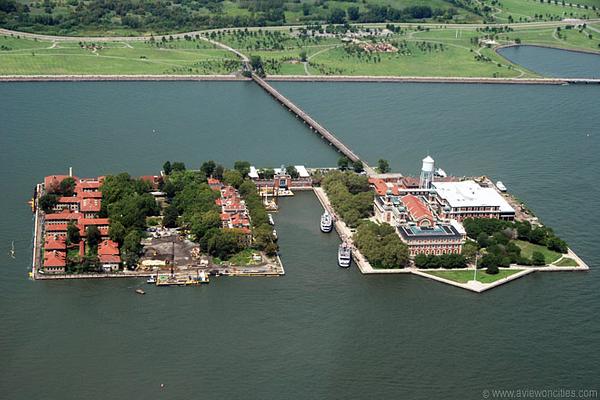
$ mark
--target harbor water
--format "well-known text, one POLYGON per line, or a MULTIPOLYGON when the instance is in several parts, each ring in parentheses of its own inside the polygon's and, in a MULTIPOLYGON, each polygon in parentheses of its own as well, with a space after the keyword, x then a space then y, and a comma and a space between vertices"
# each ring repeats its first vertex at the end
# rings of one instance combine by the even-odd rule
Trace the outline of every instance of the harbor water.
POLYGON ((210 158, 228 165, 243 158, 260 167, 302 163, 308 166, 334 166, 339 155, 253 84, 242 82, 124 82, 116 83, 25 83, 0 85, 0 170, 2 222, 0 230, 0 397, 8 399, 273 399, 277 398, 480 399, 486 389, 599 389, 600 359, 600 309, 597 236, 600 165, 599 150, 598 87, 434 84, 278 83, 274 85, 370 163, 384 157, 400 172, 418 174, 421 158, 428 153, 451 175, 488 175, 501 181, 561 235, 592 268, 588 273, 536 273, 481 295, 410 275, 362 276, 354 266, 347 270, 337 267, 337 236, 319 232, 320 204, 309 191, 282 200, 275 219, 286 275, 278 278, 215 278, 203 287, 161 288, 145 285, 144 280, 32 281, 26 277, 30 266, 33 222, 28 203, 34 184, 47 174, 66 172, 71 165, 80 177, 128 171, 134 175, 157 173, 164 160, 182 160, 191 168, 210 158), (16 260, 7 255, 15 241, 16 260), (145 297, 134 294, 137 287, 144 287, 145 297))
POLYGON ((543 76, 549 77, 566 78, 600 78, 600 53, 593 54, 552 48, 528 45, 520 45, 501 48, 498 53, 512 62, 522 66, 543 76))

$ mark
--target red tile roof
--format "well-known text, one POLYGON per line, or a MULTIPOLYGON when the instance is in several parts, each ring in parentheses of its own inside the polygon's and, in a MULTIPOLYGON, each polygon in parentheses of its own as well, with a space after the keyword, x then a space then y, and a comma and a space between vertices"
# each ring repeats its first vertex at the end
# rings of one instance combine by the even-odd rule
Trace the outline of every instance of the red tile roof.
POLYGON ((426 219, 433 223, 434 219, 433 215, 427 206, 417 197, 413 195, 407 195, 400 198, 406 207, 412 218, 416 221, 420 221, 426 219))
POLYGON ((77 220, 81 218, 83 218, 83 214, 80 213, 63 211, 63 212, 54 213, 45 215, 45 219, 46 221, 67 220, 77 220))
POLYGON ((65 251, 66 249, 66 238, 63 236, 56 235, 52 234, 47 234, 46 237, 44 245, 44 249, 45 251, 56 250, 60 250, 65 251))
POLYGON ((119 250, 118 243, 115 242, 111 240, 105 240, 98 244, 98 255, 117 255, 119 254, 119 250))
POLYGON ((66 256, 64 252, 53 250, 55 251, 49 251, 44 253, 44 260, 43 267, 66 267, 66 256))
POLYGON ((395 184, 390 184, 386 183, 383 179, 377 178, 370 178, 369 183, 375 187, 375 190, 378 195, 382 196, 387 194, 388 190, 392 189, 392 194, 394 195, 398 195, 399 191, 398 190, 398 186, 395 184))
MULTIPOLYGON (((52 175, 50 176, 46 176, 44 179, 44 183, 46 190, 57 189, 60 184, 60 182, 64 179, 69 177, 69 175, 52 175)), ((77 180, 76 176, 74 179, 77 180)))
POLYGON ((48 232, 66 232, 68 224, 64 223, 59 223, 61 224, 46 224, 45 229, 48 232))
POLYGON ((87 199, 82 199, 80 205, 80 212, 99 212, 101 209, 101 199, 91 199, 85 198, 87 199))
POLYGON ((63 196, 58 199, 58 203, 63 204, 68 204, 79 203, 81 199, 79 197, 73 196, 63 196))
POLYGON ((111 240, 103 240, 98 246, 98 253, 99 259, 101 263, 120 263, 121 260, 119 255, 119 251, 118 244, 111 240))
POLYGON ((102 192, 100 191, 83 191, 78 193, 78 197, 82 199, 91 198, 101 199, 102 197, 102 192))

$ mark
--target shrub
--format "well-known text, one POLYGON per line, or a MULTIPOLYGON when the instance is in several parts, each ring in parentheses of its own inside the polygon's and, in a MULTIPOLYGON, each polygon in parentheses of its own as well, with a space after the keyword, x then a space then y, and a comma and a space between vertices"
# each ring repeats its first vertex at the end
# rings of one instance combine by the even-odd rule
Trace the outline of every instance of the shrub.
POLYGON ((486 273, 491 275, 495 275, 499 273, 499 268, 493 264, 486 269, 486 273))
POLYGON ((536 251, 532 253, 532 264, 537 266, 541 266, 546 264, 545 258, 543 254, 544 253, 538 252, 540 251, 536 251))

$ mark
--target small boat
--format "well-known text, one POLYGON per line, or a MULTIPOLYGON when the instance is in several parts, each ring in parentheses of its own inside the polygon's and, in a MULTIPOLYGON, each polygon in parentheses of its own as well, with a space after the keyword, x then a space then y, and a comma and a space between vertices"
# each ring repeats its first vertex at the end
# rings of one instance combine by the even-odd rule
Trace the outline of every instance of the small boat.
POLYGON ((338 265, 343 268, 347 268, 350 266, 351 262, 351 248, 346 242, 342 242, 339 246, 338 251, 338 265))
POLYGON ((12 241, 11 245, 11 249, 9 253, 10 257, 13 259, 17 258, 16 257, 15 250, 14 241, 12 241))
POLYGON ((275 229, 273 229, 272 234, 274 239, 277 240, 278 238, 277 233, 275 229))
POLYGON ((145 291, 143 289, 139 288, 135 290, 136 293, 141 295, 145 295, 145 291))
POLYGON ((272 215, 273 214, 268 214, 268 221, 270 225, 274 225, 274 221, 272 215))
POLYGON ((447 173, 442 169, 441 168, 437 168, 436 170, 435 168, 434 175, 436 176, 444 178, 447 177, 447 173))
POLYGON ((156 284, 156 277, 153 275, 152 275, 147 279, 146 283, 149 284, 156 284))
POLYGON ((507 190, 506 186, 501 181, 497 181, 496 183, 496 187, 502 192, 506 192, 507 190))
POLYGON ((326 211, 322 214, 320 222, 320 230, 325 233, 328 233, 332 231, 333 225, 333 219, 331 215, 326 211))

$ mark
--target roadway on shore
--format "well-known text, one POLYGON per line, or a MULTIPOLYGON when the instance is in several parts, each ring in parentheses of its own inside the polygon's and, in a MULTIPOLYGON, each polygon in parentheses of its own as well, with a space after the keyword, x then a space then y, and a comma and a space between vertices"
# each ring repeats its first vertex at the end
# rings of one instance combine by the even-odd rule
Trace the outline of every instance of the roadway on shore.
MULTIPOLYGON (((0 28, 0 35, 9 35, 20 36, 26 38, 50 41, 74 41, 97 42, 114 42, 143 41, 148 40, 152 37, 164 37, 183 38, 187 36, 195 37, 197 34, 202 38, 202 34, 219 31, 226 29, 246 29, 246 27, 240 27, 236 28, 227 28, 200 30, 177 33, 150 33, 146 35, 130 36, 66 36, 31 33, 0 28)), ((506 23, 482 24, 453 24, 431 23, 393 23, 393 25, 406 28, 419 26, 433 28, 470 29, 492 27, 507 27, 525 29, 533 29, 543 27, 562 27, 568 25, 573 25, 573 21, 542 21, 538 22, 506 23)), ((304 25, 281 25, 283 26, 265 27, 248 27, 247 30, 285 30, 303 28, 307 27, 304 25)), ((384 28, 387 23, 365 23, 361 24, 352 24, 350 25, 372 28, 384 28)), ((232 48, 221 43, 204 38, 207 41, 242 56, 243 54, 232 48)), ((600 17, 595 19, 581 20, 587 24, 600 22, 600 17)))

